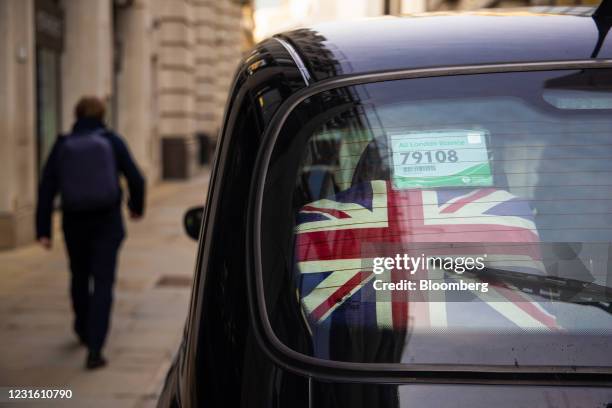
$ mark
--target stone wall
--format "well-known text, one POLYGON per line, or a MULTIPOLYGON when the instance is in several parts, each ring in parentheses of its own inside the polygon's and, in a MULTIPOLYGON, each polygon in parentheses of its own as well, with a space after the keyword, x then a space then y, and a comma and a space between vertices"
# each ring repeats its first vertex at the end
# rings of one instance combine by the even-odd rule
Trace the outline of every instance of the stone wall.
POLYGON ((165 177, 172 178, 188 177, 197 171, 199 156, 199 140, 196 135, 205 135, 214 145, 221 122, 228 89, 242 52, 241 22, 242 12, 240 4, 231 0, 176 0, 172 1, 158 0, 155 9, 155 29, 157 33, 158 75, 157 96, 159 111, 159 136, 162 141, 161 165, 165 177))
POLYGON ((59 61, 58 131, 68 132, 74 120, 73 106, 82 95, 95 95, 107 101, 109 113, 107 120, 126 140, 132 153, 151 185, 163 178, 188 178, 200 171, 200 135, 207 135, 212 146, 216 141, 230 84, 241 55, 253 44, 247 39, 253 23, 243 21, 251 15, 244 12, 244 2, 231 0, 1 0, 0 5, 0 140, 0 248, 12 247, 32 241, 34 234, 33 218, 38 180, 38 160, 36 60, 36 11, 41 2, 61 9, 63 38, 59 61))
POLYGON ((597 6, 600 2, 600 0, 516 0, 425 0, 427 3, 427 11, 452 10, 475 10, 483 8, 497 8, 501 7, 506 8, 517 7, 540 6, 597 6))
POLYGON ((62 128, 64 132, 69 131, 74 120, 73 109, 79 98, 84 95, 96 95, 110 103, 113 90, 113 26, 112 3, 108 0, 63 0, 62 6, 64 13, 64 48, 62 56, 62 128))
POLYGON ((2 0, 0 4, 0 248, 16 246, 31 241, 33 237, 33 217, 35 202, 36 179, 35 150, 35 94, 34 81, 35 75, 34 8, 33 0, 2 0))

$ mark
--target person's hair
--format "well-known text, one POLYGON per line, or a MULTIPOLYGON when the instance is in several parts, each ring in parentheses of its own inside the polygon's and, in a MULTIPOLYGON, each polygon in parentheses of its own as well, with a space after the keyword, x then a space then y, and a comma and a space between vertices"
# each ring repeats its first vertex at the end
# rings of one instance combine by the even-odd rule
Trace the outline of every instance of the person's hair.
POLYGON ((105 104, 103 100, 97 97, 93 96, 82 96, 76 105, 74 113, 75 113, 76 119, 83 119, 88 118, 97 119, 101 121, 104 120, 106 109, 105 104))

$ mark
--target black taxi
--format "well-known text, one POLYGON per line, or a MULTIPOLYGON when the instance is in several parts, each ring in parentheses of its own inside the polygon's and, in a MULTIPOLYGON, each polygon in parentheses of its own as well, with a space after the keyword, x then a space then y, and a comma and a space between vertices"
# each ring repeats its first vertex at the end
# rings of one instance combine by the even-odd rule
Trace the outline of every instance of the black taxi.
POLYGON ((557 15, 552 8, 427 15, 326 24, 284 33, 259 43, 240 65, 229 97, 205 206, 186 213, 186 230, 199 240, 194 286, 183 338, 160 397, 158 407, 590 407, 612 407, 612 39, 608 38, 612 3, 606 1, 596 10, 574 8, 557 15))

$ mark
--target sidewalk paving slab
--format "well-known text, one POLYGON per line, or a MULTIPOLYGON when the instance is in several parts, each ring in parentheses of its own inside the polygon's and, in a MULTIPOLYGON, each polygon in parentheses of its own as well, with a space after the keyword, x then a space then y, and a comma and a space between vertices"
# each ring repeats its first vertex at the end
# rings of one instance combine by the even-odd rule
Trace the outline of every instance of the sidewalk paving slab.
POLYGON ((109 366, 92 372, 84 369, 86 350, 79 346, 72 331, 72 314, 68 293, 69 274, 58 219, 54 220, 55 233, 53 250, 46 251, 36 245, 0 252, 0 344, 0 387, 31 387, 71 389, 74 395, 72 400, 44 401, 27 401, 1 406, 114 407, 144 408, 155 406, 160 386, 181 338, 191 293, 190 279, 193 273, 197 248, 195 242, 188 238, 183 231, 182 218, 187 208, 204 203, 208 180, 208 171, 192 180, 180 182, 165 182, 151 189, 146 217, 137 223, 126 220, 127 236, 120 253, 113 308, 112 325, 105 351, 109 366), (157 281, 168 276, 177 277, 188 285, 158 286, 157 281))

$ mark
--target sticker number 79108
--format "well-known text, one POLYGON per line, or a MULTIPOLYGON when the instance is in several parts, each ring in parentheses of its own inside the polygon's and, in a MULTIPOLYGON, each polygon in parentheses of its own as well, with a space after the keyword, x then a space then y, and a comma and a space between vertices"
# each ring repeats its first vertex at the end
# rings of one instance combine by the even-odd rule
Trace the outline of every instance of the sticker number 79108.
POLYGON ((414 151, 402 152, 400 153, 403 158, 402 165, 411 164, 421 164, 421 162, 432 163, 436 162, 439 163, 451 162, 452 163, 458 162, 458 155, 456 150, 434 150, 432 151, 414 151), (411 158, 415 162, 411 163, 411 158))

